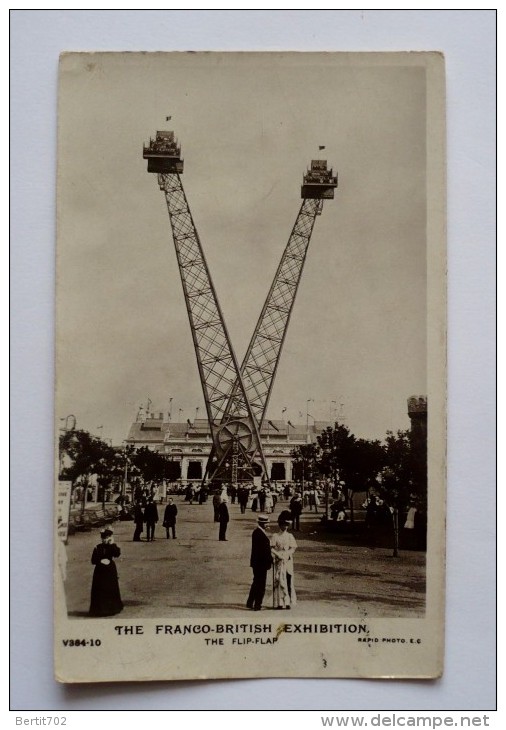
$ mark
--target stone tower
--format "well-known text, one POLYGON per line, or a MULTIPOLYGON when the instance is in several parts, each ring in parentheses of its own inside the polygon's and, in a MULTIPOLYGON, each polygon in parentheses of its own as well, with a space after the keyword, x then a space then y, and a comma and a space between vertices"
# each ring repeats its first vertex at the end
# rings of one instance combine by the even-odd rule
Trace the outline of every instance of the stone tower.
POLYGON ((414 438, 426 443, 427 439, 427 396, 412 396, 407 399, 408 413, 411 423, 411 430, 414 438))

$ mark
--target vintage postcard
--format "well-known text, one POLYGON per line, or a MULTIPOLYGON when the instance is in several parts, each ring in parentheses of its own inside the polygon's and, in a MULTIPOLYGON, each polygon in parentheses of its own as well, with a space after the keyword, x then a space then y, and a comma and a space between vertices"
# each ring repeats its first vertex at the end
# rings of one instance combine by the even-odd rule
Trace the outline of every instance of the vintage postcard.
POLYGON ((446 386, 445 119, 444 58, 438 53, 68 53, 60 58, 58 129, 55 463, 55 677, 66 683, 247 677, 436 678, 444 672, 446 386))

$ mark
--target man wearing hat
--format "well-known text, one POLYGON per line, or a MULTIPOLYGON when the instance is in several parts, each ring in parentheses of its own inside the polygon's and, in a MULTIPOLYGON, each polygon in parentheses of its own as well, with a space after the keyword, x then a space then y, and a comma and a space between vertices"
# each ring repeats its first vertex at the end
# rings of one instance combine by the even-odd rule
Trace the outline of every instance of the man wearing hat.
POLYGON ((155 527, 158 522, 159 518, 156 502, 150 497, 144 511, 144 522, 146 522, 147 530, 147 541, 154 541, 155 527))
POLYGON ((261 609, 266 587, 267 574, 272 565, 272 558, 269 538, 266 532, 269 522, 268 516, 262 514, 257 518, 258 525, 252 533, 252 545, 250 565, 253 571, 253 579, 246 606, 251 609, 256 610, 261 609))

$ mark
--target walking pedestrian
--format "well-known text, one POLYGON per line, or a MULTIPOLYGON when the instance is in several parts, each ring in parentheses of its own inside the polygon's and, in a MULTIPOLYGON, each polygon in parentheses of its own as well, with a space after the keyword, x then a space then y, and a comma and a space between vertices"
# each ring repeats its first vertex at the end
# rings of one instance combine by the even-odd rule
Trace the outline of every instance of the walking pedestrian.
POLYGON ((219 541, 227 541, 226 534, 228 524, 229 520, 228 504, 228 499, 226 496, 222 496, 220 504, 218 510, 218 520, 220 525, 219 532, 219 541))
POLYGON ((220 491, 216 491, 214 495, 213 496, 213 500, 212 500, 214 515, 214 520, 215 522, 219 522, 219 509, 221 502, 221 500, 220 491))
POLYGON ((141 541, 141 533, 143 532, 144 516, 143 510, 140 502, 136 502, 134 509, 134 515, 133 517, 135 525, 135 529, 133 537, 133 541, 141 541))
POLYGON ((93 575, 89 613, 90 616, 102 617, 115 615, 121 612, 123 608, 119 587, 117 568, 113 558, 120 556, 121 550, 114 542, 112 529, 105 529, 100 533, 101 541, 93 550, 91 561, 95 567, 93 575))
POLYGON ((300 494, 296 493, 290 502, 290 510, 292 517, 292 530, 300 530, 300 516, 302 512, 302 500, 300 494))
POLYGON ((365 524, 366 531, 368 535, 368 544, 371 549, 375 549, 378 537, 378 526, 380 519, 380 511, 376 496, 372 494, 369 499, 366 507, 365 524))
POLYGON ((247 486, 241 486, 238 491, 238 499, 240 507, 241 514, 245 514, 248 501, 249 497, 249 490, 247 486))
POLYGON ((266 508, 266 490, 263 486, 262 488, 258 494, 259 506, 260 512, 264 512, 266 508))
POLYGON ((150 497, 144 511, 144 522, 146 523, 147 535, 147 541, 154 541, 155 527, 159 519, 158 512, 156 504, 151 497, 150 497))
POLYGON ((272 557, 269 538, 266 532, 269 522, 269 516, 261 514, 258 518, 258 525, 252 533, 252 543, 250 565, 253 571, 253 580, 247 601, 247 608, 259 611, 261 609, 266 587, 267 574, 272 565, 272 557))
POLYGON ((164 514, 163 525, 166 529, 166 536, 168 540, 170 536, 169 529, 172 533, 172 538, 176 540, 176 517, 178 512, 177 507, 174 503, 173 499, 169 498, 164 514))

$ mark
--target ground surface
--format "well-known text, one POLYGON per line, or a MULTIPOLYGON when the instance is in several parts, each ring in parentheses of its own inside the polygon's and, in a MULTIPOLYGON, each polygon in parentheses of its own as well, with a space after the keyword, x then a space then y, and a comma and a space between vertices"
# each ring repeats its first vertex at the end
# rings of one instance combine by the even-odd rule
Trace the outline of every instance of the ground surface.
MULTIPOLYGON (((114 537, 122 552, 117 564, 124 607, 122 619, 167 617, 175 619, 213 617, 243 618, 250 614, 245 605, 251 582, 252 573, 249 564, 252 531, 256 525, 256 514, 249 510, 242 516, 238 505, 229 505, 231 519, 227 534, 228 542, 218 542, 218 524, 213 521, 212 503, 189 505, 176 496, 178 510, 177 539, 166 539, 162 521, 164 505, 158 505, 160 519, 153 542, 132 542, 134 523, 116 521, 113 525, 114 537)), ((367 547, 361 538, 333 534, 323 530, 319 521, 320 515, 304 512, 301 521, 301 531, 293 533, 299 545, 295 558, 295 583, 298 601, 292 612, 293 616, 338 618, 343 617, 423 617, 425 602, 425 553, 401 550, 398 558, 392 558, 392 549, 367 547)), ((86 533, 77 533, 68 539, 66 593, 69 616, 79 619, 87 616, 93 568, 90 561, 93 548, 100 540, 99 529, 86 533)), ((286 504, 281 501, 272 517, 269 532, 277 531, 276 516, 286 504)), ((271 575, 264 602, 265 611, 272 607, 271 575)))

